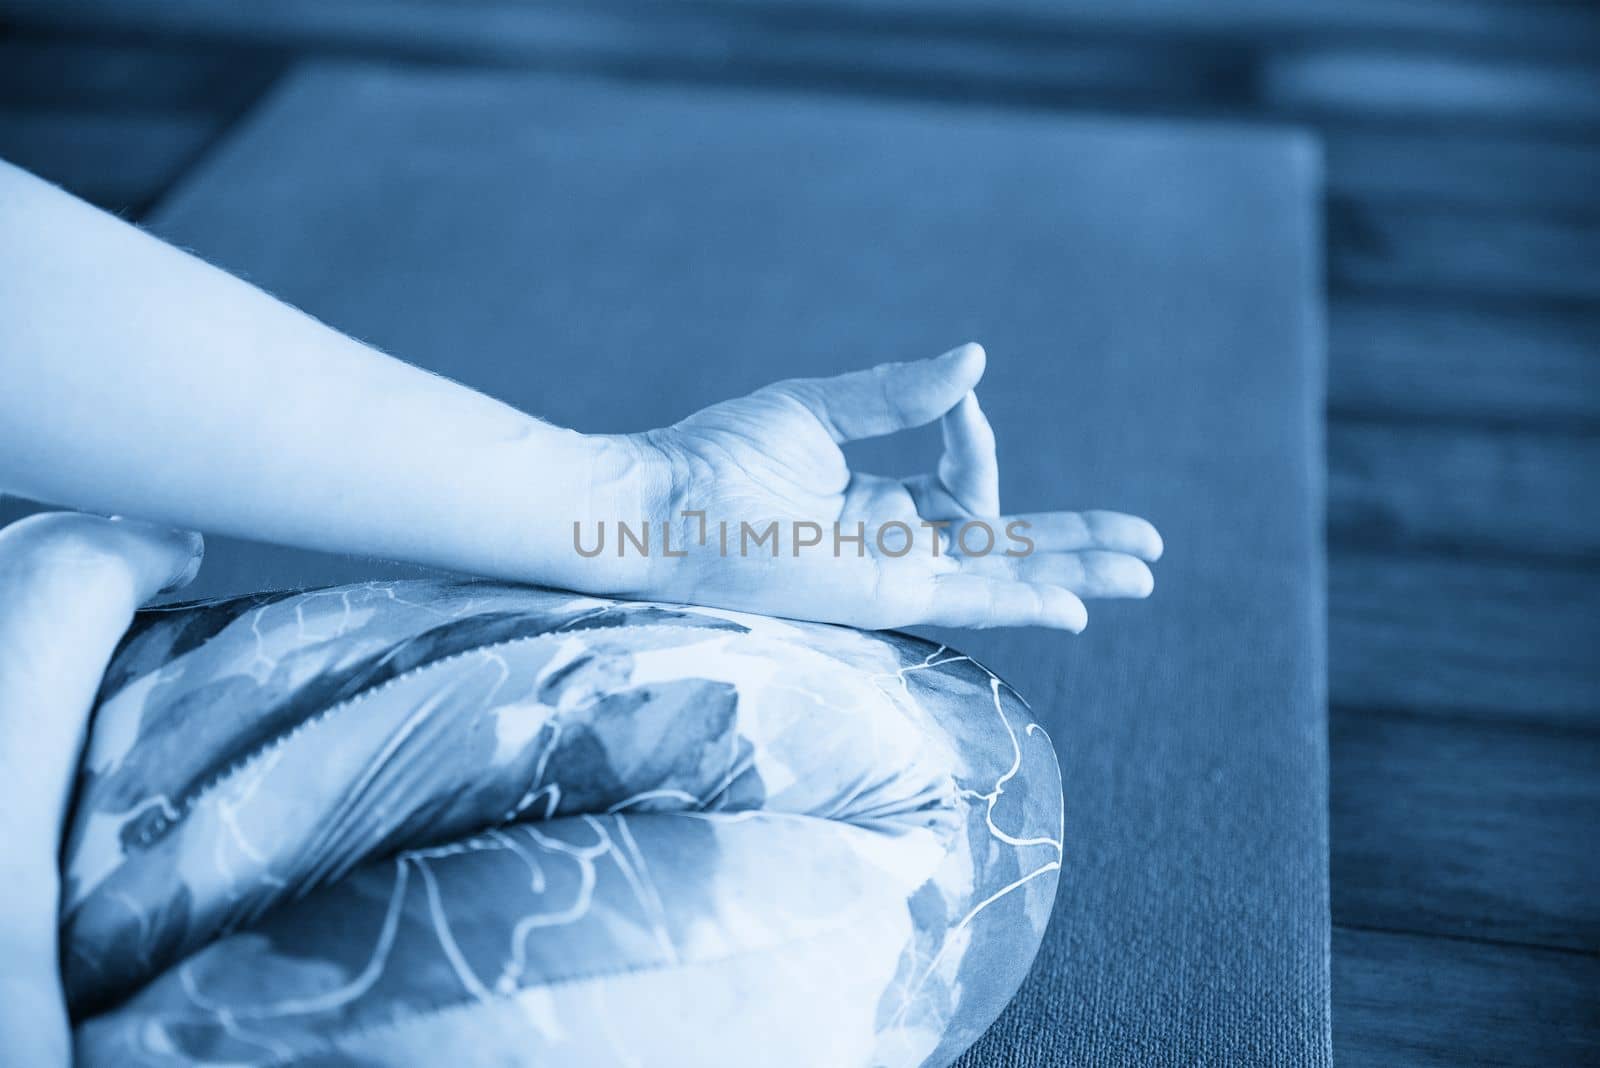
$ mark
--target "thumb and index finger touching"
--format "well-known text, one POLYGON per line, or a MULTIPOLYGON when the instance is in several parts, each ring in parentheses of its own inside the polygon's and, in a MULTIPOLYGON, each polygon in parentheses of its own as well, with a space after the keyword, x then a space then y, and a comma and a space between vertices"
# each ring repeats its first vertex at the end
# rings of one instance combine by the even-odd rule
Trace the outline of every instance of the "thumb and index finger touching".
POLYGON ((987 358, 982 347, 970 342, 931 359, 877 365, 867 369, 825 378, 793 379, 774 386, 807 408, 824 426, 837 444, 890 434, 927 424, 953 411, 974 388, 984 373, 987 358))
POLYGON ((885 364, 828 378, 790 380, 775 386, 806 407, 827 430, 836 444, 882 436, 940 421, 945 447, 937 469, 940 481, 953 498, 972 515, 994 517, 1000 514, 998 467, 994 432, 974 393, 988 362, 983 347, 969 342, 930 359, 885 364))

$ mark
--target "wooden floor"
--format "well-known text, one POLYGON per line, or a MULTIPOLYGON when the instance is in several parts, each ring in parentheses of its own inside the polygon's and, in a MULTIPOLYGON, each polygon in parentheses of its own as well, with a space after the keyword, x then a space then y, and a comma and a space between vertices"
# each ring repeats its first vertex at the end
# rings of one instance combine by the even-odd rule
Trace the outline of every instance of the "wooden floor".
POLYGON ((434 61, 601 66, 643 76, 817 85, 831 91, 913 94, 1041 106, 1307 122, 1325 134, 1328 161, 1329 481, 1334 1049, 1341 1064, 1600 1064, 1600 456, 1600 22, 1592 6, 1469 0, 1391 5, 1308 3, 1263 16, 1260 5, 1156 3, 1164 21, 1081 0, 1060 33, 1002 33, 938 21, 870 23, 841 7, 832 27, 718 15, 707 5, 617 23, 615 15, 544 6, 495 24, 493 34, 317 19, 314 5, 289 5, 307 25, 274 25, 174 4, 201 25, 86 16, 94 35, 34 13, 0 35, 0 153, 134 219, 167 191, 297 55, 334 50, 434 61))

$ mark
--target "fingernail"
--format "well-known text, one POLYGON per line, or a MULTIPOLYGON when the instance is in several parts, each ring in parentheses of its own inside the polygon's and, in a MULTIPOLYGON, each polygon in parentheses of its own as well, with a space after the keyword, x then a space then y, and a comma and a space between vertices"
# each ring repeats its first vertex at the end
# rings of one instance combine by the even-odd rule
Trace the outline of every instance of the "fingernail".
POLYGON ((938 358, 953 370, 960 372, 960 377, 970 379, 974 384, 980 379, 986 366, 986 352, 980 344, 970 342, 952 349, 938 358))
POLYGON ((1149 552, 1149 560, 1153 562, 1160 559, 1164 551, 1164 542, 1158 530, 1152 525, 1150 528, 1149 535, 1151 544, 1149 552))
POLYGON ((1081 633, 1087 626, 1087 610, 1080 600, 1064 590, 1057 598, 1057 604, 1055 614, 1065 628, 1075 634, 1081 633))
POLYGON ((177 591, 187 586, 196 578, 204 558, 204 540, 202 535, 197 532, 187 531, 174 531, 189 543, 190 557, 183 571, 158 592, 162 594, 177 591))
POLYGON ((1153 593, 1155 583, 1152 570, 1141 561, 1136 561, 1141 572, 1136 588, 1138 597, 1147 598, 1153 593))

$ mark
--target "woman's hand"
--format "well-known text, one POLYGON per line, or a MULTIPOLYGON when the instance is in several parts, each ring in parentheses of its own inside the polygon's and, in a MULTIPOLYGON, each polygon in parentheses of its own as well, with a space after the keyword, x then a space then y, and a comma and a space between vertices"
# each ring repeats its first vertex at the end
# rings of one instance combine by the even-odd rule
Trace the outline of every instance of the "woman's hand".
MULTIPOLYGON (((934 359, 882 366, 833 378, 789 380, 705 409, 670 427, 626 439, 639 451, 642 512, 650 518, 648 558, 639 553, 636 540, 621 543, 615 521, 629 516, 600 516, 579 527, 573 549, 593 552, 605 520, 604 546, 587 564, 595 581, 587 582, 580 567, 573 576, 581 588, 617 588, 608 575, 627 574, 631 595, 876 628, 929 624, 969 627, 1040 625, 1081 632, 1088 619, 1082 597, 1147 597, 1154 583, 1147 563, 1160 557, 1163 542, 1150 522, 1105 510, 1004 516, 1000 509, 994 434, 972 391, 984 372, 985 352, 971 343, 934 359), (927 424, 941 418, 945 449, 935 471, 903 481, 850 470, 839 445, 927 424), (662 542, 662 520, 670 521, 669 541, 662 542)), ((635 540, 641 524, 629 522, 635 540)))

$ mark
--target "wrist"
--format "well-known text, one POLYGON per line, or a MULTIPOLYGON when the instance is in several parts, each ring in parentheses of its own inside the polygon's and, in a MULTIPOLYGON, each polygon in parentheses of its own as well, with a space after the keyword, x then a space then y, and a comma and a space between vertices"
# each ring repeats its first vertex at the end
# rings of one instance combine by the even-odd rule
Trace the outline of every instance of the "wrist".
POLYGON ((634 524, 657 517, 671 485, 670 464, 646 434, 574 434, 567 447, 574 451, 575 461, 568 466, 575 476, 571 489, 559 496, 560 507, 550 513, 570 554, 574 522, 589 528, 602 521, 610 528, 620 521, 634 524))
POLYGON ((585 434, 546 426, 520 465, 535 485, 523 543, 529 551, 527 566, 516 578, 596 594, 622 594, 644 588, 650 560, 620 558, 612 551, 587 556, 578 551, 579 537, 591 543, 601 523, 614 539, 617 523, 623 522, 636 529, 644 522, 657 523, 672 485, 671 464, 647 434, 585 434))

